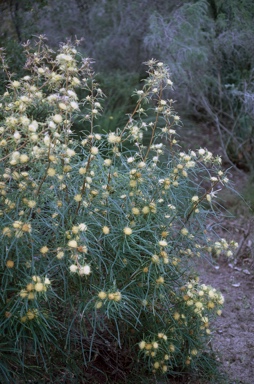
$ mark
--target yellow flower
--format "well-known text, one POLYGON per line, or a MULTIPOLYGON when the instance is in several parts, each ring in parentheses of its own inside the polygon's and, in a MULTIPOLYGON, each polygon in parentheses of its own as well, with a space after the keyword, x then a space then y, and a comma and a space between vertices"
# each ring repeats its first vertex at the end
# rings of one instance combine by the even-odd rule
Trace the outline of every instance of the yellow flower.
POLYGON ((27 283, 26 290, 29 292, 34 290, 34 284, 33 283, 29 283, 28 285, 27 283))
POLYGON ((81 276, 85 275, 89 275, 91 273, 91 269, 89 265, 85 265, 85 266, 80 267, 79 271, 79 275, 81 276))
POLYGON ((141 350, 145 348, 146 344, 147 343, 143 340, 139 343, 139 347, 141 350))
POLYGON ((181 233, 182 235, 186 236, 188 234, 188 230, 186 228, 182 228, 181 233))
POLYGON ((36 283, 34 287, 35 291, 40 292, 44 291, 44 285, 43 284, 38 282, 39 283, 36 283))
POLYGON ((156 278, 156 283, 159 284, 164 284, 164 279, 161 275, 157 280, 156 278))
POLYGON ((27 154, 21 154, 19 159, 21 163, 25 163, 29 161, 29 158, 27 154))
POLYGON ((139 215, 140 214, 140 210, 138 208, 134 207, 132 209, 132 213, 135 215, 139 215))
POLYGON ((35 314, 34 311, 28 310, 28 311, 26 315, 29 320, 31 320, 35 318, 35 314))
POLYGON ((144 206, 142 210, 143 214, 148 214, 150 212, 150 208, 148 206, 144 206))
POLYGON ((42 254, 46 254, 49 250, 50 249, 46 246, 43 246, 40 250, 40 251, 42 254))
POLYGON ((113 144, 118 143, 121 141, 121 137, 117 136, 114 132, 110 132, 108 136, 108 142, 113 144))
POLYGON ((26 290, 22 289, 24 290, 21 290, 19 295, 20 295, 21 298, 23 298, 27 297, 28 294, 26 290))
POLYGON ((110 159, 105 159, 104 162, 105 167, 106 166, 110 166, 112 164, 112 160, 110 159))
POLYGON ((122 297, 120 292, 118 291, 114 293, 114 297, 113 300, 117 302, 119 302, 120 301, 122 297))
POLYGON ((79 170, 79 174, 84 175, 82 174, 86 174, 86 168, 81 167, 79 170))
POLYGON ((59 103, 58 105, 60 109, 64 110, 68 109, 67 108, 66 104, 62 103, 59 103))
POLYGON ((103 291, 101 291, 98 293, 98 297, 102 300, 103 300, 107 297, 107 293, 103 291))
POLYGON ((110 232, 110 228, 108 226, 104 226, 102 229, 102 231, 104 234, 108 234, 110 232))
POLYGON ((80 194, 78 194, 74 196, 74 200, 77 202, 83 201, 82 200, 82 195, 80 194))
POLYGON ((203 308, 203 304, 200 302, 196 302, 195 304, 196 308, 201 309, 203 308))
POLYGON ((70 271, 74 273, 77 272, 78 268, 75 264, 72 264, 70 267, 70 271))
POLYGON ((27 223, 26 223, 22 225, 22 230, 23 232, 27 232, 31 233, 32 228, 31 230, 31 224, 27 223))
POLYGON ((13 268, 14 266, 14 261, 10 260, 7 260, 6 263, 6 267, 9 268, 13 268))
POLYGON ((135 188, 137 185, 137 181, 135 180, 130 180, 130 184, 129 182, 130 187, 135 188))
POLYGON ((2 232, 4 236, 11 237, 11 231, 9 227, 4 227, 6 228, 3 228, 2 232))
POLYGON ((155 254, 154 254, 151 259, 151 260, 154 264, 158 264, 159 262, 159 256, 155 254))
POLYGON ((49 168, 47 171, 48 176, 52 177, 55 176, 56 172, 57 171, 53 168, 49 168))
POLYGON ((96 303, 95 306, 96 309, 100 309, 102 307, 103 303, 103 302, 100 301, 96 303))
POLYGON ((53 116, 53 121, 58 124, 62 123, 63 120, 61 115, 59 114, 57 114, 53 116))
POLYGON ((56 256, 58 260, 59 258, 59 260, 62 259, 64 256, 64 252, 63 251, 59 251, 56 256))
POLYGON ((167 241, 163 240, 161 240, 160 242, 159 240, 159 245, 163 247, 166 247, 168 245, 167 241))
POLYGON ((123 230, 124 234, 127 235, 131 235, 133 231, 132 230, 131 228, 127 227, 126 226, 123 230))
POLYGON ((12 224, 15 229, 21 229, 22 225, 22 222, 20 221, 14 221, 13 224, 12 224))
POLYGON ((27 203, 28 207, 30 208, 34 208, 36 205, 36 201, 32 200, 29 200, 27 203))
POLYGON ((76 240, 71 240, 68 242, 68 246, 71 248, 77 248, 78 245, 76 240))
POLYGON ((99 151, 99 149, 98 148, 93 146, 92 148, 91 146, 91 150, 90 150, 92 155, 97 155, 99 151))
POLYGON ((173 316, 175 320, 179 320, 180 318, 180 314, 177 312, 175 312, 173 316))

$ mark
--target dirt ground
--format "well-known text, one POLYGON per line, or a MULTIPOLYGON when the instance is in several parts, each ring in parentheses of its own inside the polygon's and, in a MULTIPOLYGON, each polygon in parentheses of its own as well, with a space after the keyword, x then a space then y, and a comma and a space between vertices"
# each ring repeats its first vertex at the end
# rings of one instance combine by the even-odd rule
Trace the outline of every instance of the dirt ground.
MULTIPOLYGON (((231 218, 222 215, 221 222, 221 231, 220 236, 229 240, 233 239, 239 243, 239 247, 233 259, 227 259, 224 257, 214 260, 214 265, 205 261, 198 268, 201 282, 208 283, 221 291, 225 298, 224 310, 221 317, 217 319, 214 325, 215 330, 211 344, 213 349, 216 353, 221 364, 221 371, 225 372, 227 377, 226 383, 233 384, 254 384, 254 212, 249 208, 245 202, 235 194, 227 194, 223 196, 226 208, 233 214, 231 218)), ((186 135, 191 146, 195 145, 195 141, 199 142, 199 146, 207 148, 213 152, 223 155, 220 151, 220 144, 217 137, 211 136, 210 132, 203 127, 201 136, 197 131, 196 137, 186 135)), ((250 176, 235 169, 231 169, 231 177, 235 184, 234 188, 241 194, 242 194, 250 176)), ((254 194, 253 186, 250 193, 254 194)), ((226 169, 229 164, 225 164, 226 169)))
POLYGON ((230 384, 254 384, 254 267, 254 263, 249 260, 242 261, 235 266, 224 259, 218 261, 216 267, 208 264, 203 264, 200 268, 200 275, 204 283, 209 283, 222 292, 225 298, 224 310, 221 317, 217 319, 214 325, 215 330, 212 342, 212 348, 216 353, 222 365, 221 370, 226 373, 230 384))

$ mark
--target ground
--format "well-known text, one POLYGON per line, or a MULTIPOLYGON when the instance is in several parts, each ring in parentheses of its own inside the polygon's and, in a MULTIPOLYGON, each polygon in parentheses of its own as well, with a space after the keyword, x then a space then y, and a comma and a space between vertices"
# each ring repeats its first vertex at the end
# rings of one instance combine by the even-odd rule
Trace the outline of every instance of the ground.
POLYGON ((220 365, 219 369, 223 377, 210 381, 188 377, 177 380, 170 378, 165 381, 158 381, 159 384, 169 383, 176 384, 253 384, 254 380, 254 259, 252 239, 254 239, 254 223, 251 218, 238 217, 230 220, 225 218, 225 225, 227 229, 227 237, 230 233, 239 243, 241 248, 236 258, 230 259, 223 257, 219 257, 212 262, 203 259, 197 267, 200 277, 200 282, 209 284, 223 293, 225 299, 224 308, 221 316, 216 319, 213 325, 214 331, 211 340, 211 348, 217 356, 220 365), (245 227, 248 229, 244 232, 245 227))
POLYGON ((229 384, 252 384, 254 379, 254 279, 253 262, 241 260, 236 266, 223 258, 224 259, 218 261, 216 267, 204 263, 200 268, 200 275, 203 282, 211 284, 222 292, 225 298, 225 303, 223 312, 221 317, 217 319, 214 325, 215 330, 212 342, 212 348, 216 353, 222 365, 221 370, 227 373, 229 384))
MULTIPOLYGON (((239 247, 233 259, 222 257, 214 260, 214 265, 205 261, 198 267, 201 281, 210 284, 221 291, 226 299, 222 316, 217 319, 214 325, 215 330, 211 344, 212 348, 216 353, 221 364, 221 371, 225 372, 227 377, 225 383, 234 384, 254 384, 254 217, 253 206, 249 206, 243 199, 246 195, 246 189, 250 189, 247 194, 253 197, 253 186, 249 185, 250 175, 231 167, 230 173, 237 193, 223 193, 222 203, 232 216, 224 215, 220 218, 221 230, 220 236, 238 241, 239 247)), ((200 147, 205 146, 214 153, 220 153, 220 144, 215 134, 211 135, 211 130, 207 127, 202 126, 200 130, 195 130, 195 137, 192 129, 188 129, 188 124, 185 132, 186 142, 193 144, 198 143, 200 147)), ((225 167, 231 166, 225 162, 225 167)))

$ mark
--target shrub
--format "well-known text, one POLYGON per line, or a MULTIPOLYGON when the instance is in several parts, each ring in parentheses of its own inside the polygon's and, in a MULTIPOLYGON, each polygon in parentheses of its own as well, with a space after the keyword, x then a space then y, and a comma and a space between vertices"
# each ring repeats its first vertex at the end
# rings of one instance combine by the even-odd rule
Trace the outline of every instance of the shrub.
POLYGON ((177 142, 176 127, 180 125, 180 119, 173 107, 173 101, 165 98, 165 89, 172 86, 167 67, 155 60, 148 61, 148 76, 142 89, 135 92, 138 101, 124 128, 105 133, 97 133, 96 119, 102 112, 103 93, 96 81, 89 59, 80 57, 76 47, 70 43, 63 44, 55 55, 39 37, 36 50, 25 44, 27 74, 19 79, 11 78, 4 60, 9 82, 1 100, 0 147, 1 235, 1 307, 0 311, 1 331, 1 359, 0 368, 1 382, 12 382, 26 380, 84 380, 89 381, 91 367, 104 372, 124 372, 127 363, 132 368, 138 359, 140 365, 155 373, 170 373, 197 368, 211 336, 210 322, 214 315, 221 313, 223 297, 217 290, 201 283, 192 268, 194 261, 214 250, 218 254, 225 250, 230 255, 230 245, 224 240, 213 242, 206 233, 206 218, 215 215, 213 205, 216 189, 228 183, 227 175, 220 169, 221 160, 203 148, 184 154, 177 142), (70 128, 77 119, 83 122, 83 137, 78 140, 70 128), (148 105, 154 112, 154 120, 147 124, 141 120, 148 105), (143 146, 142 139, 144 131, 150 132, 148 144, 143 146), (80 89, 85 99, 79 100, 77 94, 80 89), (15 352, 15 362, 11 357, 15 352))

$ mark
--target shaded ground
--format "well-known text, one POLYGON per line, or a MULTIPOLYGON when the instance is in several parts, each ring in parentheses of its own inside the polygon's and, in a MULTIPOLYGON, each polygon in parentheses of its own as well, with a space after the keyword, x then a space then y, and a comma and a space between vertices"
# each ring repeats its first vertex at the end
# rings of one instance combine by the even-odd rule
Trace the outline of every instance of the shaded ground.
POLYGON ((203 282, 210 284, 221 291, 225 298, 225 303, 222 315, 215 323, 215 331, 212 343, 212 348, 218 355, 222 366, 222 370, 226 372, 229 380, 229 384, 252 384, 254 381, 254 287, 254 275, 253 264, 251 267, 250 262, 242 262, 236 266, 224 259, 218 262, 217 268, 207 264, 200 267, 200 274, 203 282))
MULTIPOLYGON (((215 330, 212 347, 218 356, 221 363, 221 370, 226 372, 228 378, 224 383, 237 384, 254 384, 254 378, 254 211, 241 198, 234 194, 226 192, 223 197, 225 208, 232 212, 233 218, 221 216, 221 226, 220 235, 228 240, 233 239, 240 243, 234 259, 229 260, 225 258, 215 260, 215 266, 204 261, 199 267, 201 281, 210 284, 221 291, 226 299, 222 315, 214 324, 215 330)), ((201 127, 200 132, 187 127, 185 133, 186 147, 191 146, 205 147, 213 152, 223 156, 220 146, 219 138, 211 134, 209 128, 201 127)), ((246 188, 250 189, 248 193, 252 200, 254 196, 253 186, 248 185, 248 176, 236 169, 231 168, 231 178, 235 184, 235 189, 241 194, 246 193, 246 188)), ((229 163, 225 164, 225 168, 230 167, 229 163)))

